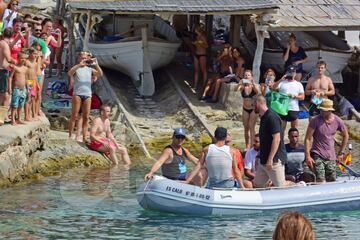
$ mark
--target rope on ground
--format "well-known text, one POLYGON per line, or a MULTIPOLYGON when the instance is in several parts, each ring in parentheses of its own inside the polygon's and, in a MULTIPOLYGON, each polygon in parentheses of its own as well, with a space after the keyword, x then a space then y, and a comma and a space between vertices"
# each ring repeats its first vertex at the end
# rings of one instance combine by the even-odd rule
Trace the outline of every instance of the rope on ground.
POLYGON ((192 112, 199 121, 203 126, 207 132, 210 137, 213 138, 213 132, 208 124, 206 123, 201 114, 197 109, 191 102, 187 97, 173 76, 166 70, 165 72, 169 77, 175 87, 176 90, 180 96, 187 105, 192 112))

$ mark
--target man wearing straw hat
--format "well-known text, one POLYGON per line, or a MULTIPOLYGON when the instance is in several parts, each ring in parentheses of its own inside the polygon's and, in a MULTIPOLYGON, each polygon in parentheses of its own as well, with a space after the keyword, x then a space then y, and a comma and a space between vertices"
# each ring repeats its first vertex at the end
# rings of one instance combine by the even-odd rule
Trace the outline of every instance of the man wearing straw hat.
POLYGON ((332 113, 334 110, 333 105, 333 101, 329 99, 324 99, 318 108, 320 110, 320 114, 311 120, 307 129, 305 139, 305 148, 306 162, 310 169, 315 173, 317 182, 334 181, 336 180, 336 161, 342 160, 349 136, 347 129, 343 121, 339 117, 332 113), (337 131, 341 131, 342 139, 341 146, 339 151, 336 155, 334 143, 335 135, 337 131), (312 146, 310 147, 312 137, 313 139, 312 146))

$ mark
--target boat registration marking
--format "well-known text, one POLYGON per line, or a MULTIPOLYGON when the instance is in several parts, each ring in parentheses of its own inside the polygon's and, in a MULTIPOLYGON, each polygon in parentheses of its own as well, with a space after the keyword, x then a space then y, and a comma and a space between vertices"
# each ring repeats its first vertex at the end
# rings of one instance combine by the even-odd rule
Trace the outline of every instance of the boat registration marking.
POLYGON ((210 200, 211 196, 207 194, 199 193, 198 193, 194 191, 182 190, 184 189, 168 186, 165 189, 165 191, 170 192, 181 195, 184 195, 188 197, 200 199, 205 200, 210 200))

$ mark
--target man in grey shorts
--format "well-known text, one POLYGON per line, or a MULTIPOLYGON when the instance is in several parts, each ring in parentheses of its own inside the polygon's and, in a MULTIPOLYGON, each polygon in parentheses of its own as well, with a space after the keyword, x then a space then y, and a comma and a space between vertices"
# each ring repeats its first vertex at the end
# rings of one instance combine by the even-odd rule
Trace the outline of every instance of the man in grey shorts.
POLYGON ((305 140, 305 152, 306 162, 310 169, 315 173, 317 182, 336 181, 336 161, 341 161, 344 156, 344 153, 349 137, 347 129, 344 123, 339 117, 331 112, 334 111, 332 99, 324 99, 318 108, 320 111, 320 115, 318 115, 311 120, 307 129, 305 140), (342 136, 342 143, 338 153, 336 155, 334 143, 335 135, 337 131, 340 131, 342 136), (311 139, 312 141, 312 146, 310 149, 311 139))

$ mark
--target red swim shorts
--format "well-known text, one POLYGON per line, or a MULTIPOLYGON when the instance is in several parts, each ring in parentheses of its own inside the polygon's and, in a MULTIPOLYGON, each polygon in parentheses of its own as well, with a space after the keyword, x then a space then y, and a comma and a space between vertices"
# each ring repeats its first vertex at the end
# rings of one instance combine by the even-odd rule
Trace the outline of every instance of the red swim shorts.
MULTIPOLYGON (((116 147, 114 143, 110 140, 106 138, 101 138, 102 142, 101 142, 94 140, 91 141, 89 147, 90 149, 96 151, 100 152, 99 149, 101 147, 104 145, 104 142, 109 144, 111 148, 112 147, 116 147)), ((107 152, 102 152, 107 156, 111 153, 107 152)))

